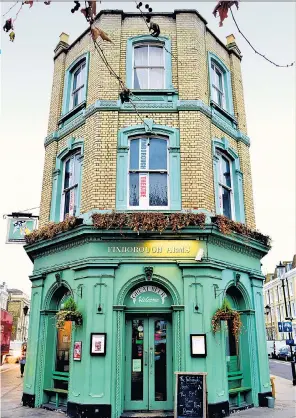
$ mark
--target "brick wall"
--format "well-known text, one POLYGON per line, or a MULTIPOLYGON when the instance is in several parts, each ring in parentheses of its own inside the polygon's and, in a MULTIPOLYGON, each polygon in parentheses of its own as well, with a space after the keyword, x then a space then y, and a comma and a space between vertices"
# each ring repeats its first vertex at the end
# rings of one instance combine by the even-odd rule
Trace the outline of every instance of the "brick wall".
MULTIPOLYGON (((55 165, 55 157, 66 145, 70 137, 83 138, 85 144, 81 196, 81 211, 86 212, 94 208, 107 209, 115 209, 116 183, 116 154, 118 129, 143 123, 135 112, 120 112, 116 111, 98 112, 87 118, 85 124, 59 141, 52 142, 46 147, 40 215, 40 226, 49 221, 52 187, 52 175, 55 165)), ((208 117, 197 111, 181 111, 172 113, 142 112, 141 118, 152 118, 155 123, 180 129, 180 136, 182 200, 182 208, 202 208, 214 212, 215 208, 213 176, 212 139, 226 137, 239 155, 241 167, 244 178, 243 182, 246 217, 246 223, 251 227, 255 227, 249 150, 246 145, 230 137, 213 125, 208 117)), ((203 19, 197 14, 190 12, 184 12, 173 15, 154 17, 160 26, 162 35, 170 36, 172 43, 172 71, 173 85, 178 91, 180 101, 198 99, 209 105, 210 100, 208 70, 208 52, 212 52, 219 56, 231 71, 234 109, 238 122, 239 128, 243 133, 247 133, 240 61, 236 55, 225 48, 207 28, 203 19)), ((65 71, 77 57, 89 50, 90 55, 87 99, 87 107, 97 100, 118 100, 119 85, 103 63, 91 40, 88 32, 65 51, 59 54, 55 61, 51 102, 48 129, 48 135, 58 129, 58 120, 61 114, 65 71)), ((108 33, 114 44, 101 43, 104 52, 113 69, 125 80, 126 72, 126 51, 127 39, 131 36, 147 34, 147 28, 141 17, 118 14, 102 14, 99 18, 99 26, 108 33)))

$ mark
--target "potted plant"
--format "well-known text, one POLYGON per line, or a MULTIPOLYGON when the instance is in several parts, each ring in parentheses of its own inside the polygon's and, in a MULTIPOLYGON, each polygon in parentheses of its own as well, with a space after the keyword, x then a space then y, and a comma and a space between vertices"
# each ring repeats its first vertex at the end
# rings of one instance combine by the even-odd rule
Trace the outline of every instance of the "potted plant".
POLYGON ((65 322, 66 321, 70 321, 74 322, 78 326, 82 325, 82 314, 77 310, 77 306, 73 298, 69 297, 64 304, 61 305, 61 309, 57 312, 56 317, 56 327, 59 329, 63 329, 65 322))
POLYGON ((242 325, 240 315, 238 311, 232 309, 229 303, 225 298, 223 302, 221 309, 220 307, 215 313, 212 318, 212 328, 214 333, 215 333, 221 329, 221 321, 231 321, 231 330, 237 341, 239 336, 242 325))

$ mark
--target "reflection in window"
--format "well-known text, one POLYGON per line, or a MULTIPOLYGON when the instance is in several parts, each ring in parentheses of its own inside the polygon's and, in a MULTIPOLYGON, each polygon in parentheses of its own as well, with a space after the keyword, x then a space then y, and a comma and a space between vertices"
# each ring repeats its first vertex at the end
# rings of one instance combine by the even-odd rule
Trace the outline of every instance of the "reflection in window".
POLYGON ((143 400, 143 383, 144 385, 143 376, 143 365, 144 333, 147 330, 144 330, 144 320, 132 320, 132 354, 131 363, 132 367, 131 374, 132 377, 131 382, 131 400, 136 401, 143 400))
POLYGON ((57 334, 57 342, 56 365, 56 371, 63 372, 69 372, 69 360, 71 341, 72 322, 70 321, 66 321, 63 329, 58 329, 57 334))
POLYGON ((165 85, 165 70, 164 49, 162 44, 139 44, 134 47, 133 82, 133 89, 164 89, 165 85))
POLYGON ((161 208, 168 207, 168 175, 167 152, 167 139, 163 138, 147 138, 143 137, 130 140, 129 171, 129 206, 135 208, 141 208, 145 209, 152 208, 161 208))
POLYGON ((214 61, 211 62, 212 82, 211 90, 212 100, 222 108, 226 108, 225 91, 223 78, 224 78, 223 72, 221 70, 214 61))

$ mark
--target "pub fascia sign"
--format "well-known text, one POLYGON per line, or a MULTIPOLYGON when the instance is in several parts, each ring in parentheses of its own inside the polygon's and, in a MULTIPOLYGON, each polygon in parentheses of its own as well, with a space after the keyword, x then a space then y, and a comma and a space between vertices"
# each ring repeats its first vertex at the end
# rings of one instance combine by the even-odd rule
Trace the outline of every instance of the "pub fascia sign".
POLYGON ((146 285, 136 289, 131 295, 130 297, 135 305, 137 301, 137 297, 139 297, 137 302, 144 303, 157 303, 161 300, 162 304, 166 303, 165 302, 165 297, 166 299, 167 295, 163 290, 156 286, 150 285, 146 285), (148 293, 146 292, 153 293, 159 296, 154 298, 150 295, 148 296, 143 294, 148 293))
POLYGON ((107 248, 108 254, 119 254, 122 256, 130 256, 130 255, 146 257, 147 256, 158 257, 189 258, 197 260, 200 259, 201 251, 203 251, 202 245, 200 242, 191 240, 180 240, 172 242, 171 240, 157 240, 152 241, 145 241, 141 242, 137 241, 126 244, 119 243, 115 245, 109 244, 107 248))

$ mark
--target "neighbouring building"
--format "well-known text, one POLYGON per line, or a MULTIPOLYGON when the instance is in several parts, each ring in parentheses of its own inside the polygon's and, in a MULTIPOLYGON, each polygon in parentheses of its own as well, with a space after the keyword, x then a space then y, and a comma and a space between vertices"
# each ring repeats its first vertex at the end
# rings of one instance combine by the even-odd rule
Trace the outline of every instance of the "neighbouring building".
POLYGON ((0 308, 4 310, 7 310, 7 303, 9 294, 8 291, 8 287, 6 283, 7 282, 2 282, 2 284, 0 284, 0 308))
POLYGON ((29 296, 22 291, 18 289, 8 289, 9 296, 8 297, 7 310, 13 317, 13 324, 12 328, 11 341, 17 340, 20 341, 27 341, 28 337, 29 320, 29 316, 30 300, 29 296))
POLYGON ((267 274, 264 285, 264 300, 265 306, 270 306, 270 312, 265 317, 267 336, 267 340, 285 340, 289 338, 289 333, 280 331, 278 327, 278 322, 282 322, 286 320, 286 318, 291 318, 292 324, 292 337, 296 342, 296 256, 295 254, 292 261, 288 261, 280 262, 278 266, 275 268, 274 273, 267 274), (285 294, 288 314, 287 316, 286 312, 285 300, 284 296, 285 294), (282 275, 278 268, 282 269, 282 275))
POLYGON ((174 406, 175 371, 206 372, 209 418, 228 416, 233 409, 268 404, 266 399, 271 393, 264 321, 262 258, 268 251, 268 238, 255 231, 250 158, 241 70, 241 54, 232 35, 223 43, 207 26, 205 19, 196 10, 176 10, 172 13, 154 13, 151 19, 160 25, 161 35, 157 38, 150 35, 140 14, 107 9, 97 15, 96 24, 108 33, 113 43, 101 42, 96 50, 88 29, 70 45, 66 34, 62 34, 55 50, 53 83, 47 136, 45 140, 45 158, 40 212, 40 229, 27 237, 26 251, 33 263, 30 325, 23 405, 66 409, 69 416, 108 417, 117 418, 142 411, 150 412, 164 410, 171 416, 174 406), (237 342, 230 322, 224 324, 219 332, 213 333, 211 319, 225 298, 241 315, 243 329, 237 342), (64 329, 55 329, 56 315, 72 295, 83 318, 82 325, 73 327, 67 320, 64 329), (119 85, 112 71, 119 75, 131 92, 126 101, 119 85), (202 334, 202 346, 190 348, 191 334, 202 334), (75 216, 77 221, 64 220, 66 215, 75 216))

